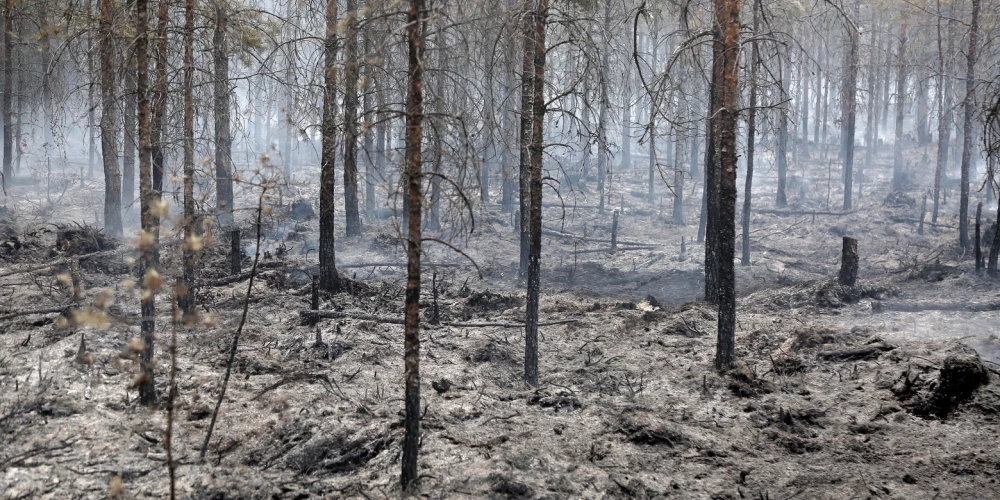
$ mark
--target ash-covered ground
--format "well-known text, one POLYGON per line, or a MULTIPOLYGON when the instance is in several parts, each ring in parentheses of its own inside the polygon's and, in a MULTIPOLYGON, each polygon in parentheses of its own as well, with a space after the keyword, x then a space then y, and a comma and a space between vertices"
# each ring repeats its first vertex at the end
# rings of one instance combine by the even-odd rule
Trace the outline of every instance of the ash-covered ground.
MULTIPOLYGON (((688 185, 685 226, 671 224, 669 193, 650 204, 639 169, 620 172, 606 214, 598 214, 594 193, 563 191, 566 206, 545 208, 542 264, 544 325, 540 345, 540 388, 526 390, 522 377, 524 299, 516 268, 517 245, 510 215, 493 205, 476 205, 473 233, 452 210, 441 234, 467 256, 430 242, 424 276, 421 384, 423 408, 419 495, 436 498, 988 498, 1000 496, 996 372, 1000 300, 995 281, 975 271, 973 258, 957 249, 957 200, 950 197, 937 223, 917 234, 924 185, 889 194, 887 167, 871 169, 855 211, 840 213, 837 174, 820 158, 793 163, 789 208, 774 214, 772 172, 759 172, 751 230, 752 266, 738 268, 738 370, 721 376, 713 367, 716 325, 714 308, 700 301, 703 247, 697 242, 700 184, 688 185), (835 284, 844 235, 859 239, 861 267, 859 286, 846 288, 835 284), (618 253, 608 252, 613 209, 621 210, 618 253)), ((354 283, 350 293, 322 297, 320 308, 345 316, 311 323, 309 276, 315 272, 317 223, 308 213, 292 215, 293 200, 315 200, 315 171, 301 171, 264 218, 261 264, 225 399, 204 462, 199 457, 247 290, 248 280, 228 280, 228 240, 209 241, 201 255, 198 298, 201 322, 174 326, 167 287, 158 298, 156 370, 161 406, 139 407, 133 386, 139 310, 134 284, 134 247, 104 240, 93 230, 102 193, 97 182, 70 188, 54 203, 43 185, 13 187, 0 219, 0 493, 3 498, 165 498, 169 488, 165 442, 168 347, 176 334, 177 396, 173 437, 179 495, 186 498, 398 498, 403 401, 402 326, 385 321, 402 317, 404 258, 394 220, 369 219, 362 238, 338 240, 338 265, 354 283), (71 302, 73 276, 81 286, 81 300, 71 302)), ((171 281, 177 273, 176 234, 164 227, 161 272, 171 281)), ((242 212, 246 271, 254 251, 252 211, 242 212)), ((248 207, 257 193, 248 188, 242 195, 248 207)))

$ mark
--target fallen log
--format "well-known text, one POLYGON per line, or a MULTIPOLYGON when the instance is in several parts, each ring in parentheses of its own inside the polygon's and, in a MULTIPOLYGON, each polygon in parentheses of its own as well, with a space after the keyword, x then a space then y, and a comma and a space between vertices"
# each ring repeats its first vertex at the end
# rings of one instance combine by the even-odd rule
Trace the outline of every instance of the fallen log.
POLYGON ((83 260, 111 255, 124 251, 120 248, 118 249, 108 250, 75 256, 69 257, 62 257, 45 263, 32 265, 6 271, 0 273, 0 278, 42 270, 52 267, 68 263, 74 260, 83 260))
MULTIPOLYGON (((235 275, 217 279, 204 281, 197 284, 197 286, 223 286, 249 279, 249 277, 256 272, 251 270, 235 275)), ((265 270, 279 268, 284 266, 286 262, 280 261, 260 263, 257 267, 256 273, 265 270)))
POLYGON ((1000 311, 1000 301, 978 302, 960 301, 938 302, 881 302, 882 311, 911 312, 938 311, 967 312, 985 312, 1000 311))
POLYGON ((862 347, 849 349, 823 351, 818 353, 818 357, 827 361, 853 361, 873 359, 885 352, 895 349, 895 346, 880 342, 875 344, 867 345, 862 347))
MULTIPOLYGON (((371 262, 367 263, 343 264, 336 267, 341 269, 379 267, 405 267, 408 265, 404 262, 371 262)), ((459 267, 462 265, 458 263, 438 263, 432 264, 425 262, 420 265, 423 267, 459 267)))
POLYGON ((72 303, 71 305, 56 306, 18 311, 13 311, 0 316, 0 321, 6 321, 17 317, 30 315, 60 313, 66 310, 70 307, 72 307, 72 303))
MULTIPOLYGON (((317 310, 300 310, 299 315, 305 322, 314 319, 353 319, 388 324, 405 325, 404 319, 341 311, 317 310)), ((515 323, 495 322, 442 322, 437 325, 420 325, 426 329, 436 329, 442 327, 485 327, 508 328, 523 328, 525 324, 519 322, 515 323)), ((557 320, 545 322, 539 322, 538 326, 551 326, 578 322, 575 318, 567 320, 557 320)))
POLYGON ((853 214, 858 212, 858 210, 854 210, 843 212, 824 211, 816 210, 789 210, 767 209, 753 209, 753 213, 774 215, 781 216, 815 216, 819 215, 824 216, 844 216, 853 214))

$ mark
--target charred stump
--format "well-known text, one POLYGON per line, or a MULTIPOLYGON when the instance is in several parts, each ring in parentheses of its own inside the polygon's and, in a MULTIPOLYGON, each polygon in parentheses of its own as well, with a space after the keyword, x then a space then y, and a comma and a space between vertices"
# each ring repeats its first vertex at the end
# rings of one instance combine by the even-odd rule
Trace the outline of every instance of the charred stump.
POLYGON ((231 232, 230 266, 230 273, 233 275, 237 275, 241 274, 241 270, 242 250, 240 240, 240 229, 233 229, 231 232))
POLYGON ((857 240, 853 238, 845 236, 843 239, 842 260, 839 278, 839 283, 844 286, 852 286, 856 285, 859 262, 857 240))

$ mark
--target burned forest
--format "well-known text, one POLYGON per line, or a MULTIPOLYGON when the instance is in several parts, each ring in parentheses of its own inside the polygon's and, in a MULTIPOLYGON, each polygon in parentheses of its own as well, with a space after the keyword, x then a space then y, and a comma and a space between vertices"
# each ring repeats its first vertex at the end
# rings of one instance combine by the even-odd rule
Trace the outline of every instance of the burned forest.
POLYGON ((279 499, 336 498, 941 499, 1000 498, 1000 202, 1000 3, 996 0, 125 0, 0 0, 0 144, 0 499, 61 498, 279 499))

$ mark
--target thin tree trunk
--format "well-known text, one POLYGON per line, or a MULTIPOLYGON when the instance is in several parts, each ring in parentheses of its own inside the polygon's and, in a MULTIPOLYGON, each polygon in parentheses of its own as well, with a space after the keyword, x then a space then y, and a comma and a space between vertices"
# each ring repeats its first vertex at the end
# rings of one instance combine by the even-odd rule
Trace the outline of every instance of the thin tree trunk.
POLYGON ((339 292, 342 288, 342 282, 335 265, 335 181, 337 96, 336 92, 337 80, 336 72, 337 56, 337 0, 327 0, 326 9, 326 25, 324 49, 324 94, 323 99, 321 160, 319 242, 320 282, 321 288, 331 293, 339 292))
POLYGON ((737 198, 737 135, 739 112, 739 96, 738 65, 740 42, 740 0, 715 0, 715 14, 716 24, 721 32, 717 36, 720 47, 716 54, 720 56, 714 63, 718 77, 717 103, 715 127, 717 161, 713 162, 718 169, 720 179, 718 241, 718 269, 719 291, 718 337, 715 364, 718 370, 730 369, 735 362, 735 336, 736 306, 734 261, 735 253, 735 210, 737 198))
POLYGON ((972 0, 972 8, 971 23, 969 35, 969 47, 967 53, 966 86, 966 94, 963 106, 964 111, 963 144, 961 163, 961 188, 959 232, 960 244, 966 250, 969 246, 969 199, 972 144, 974 132, 973 127, 975 99, 975 66, 977 54, 978 29, 981 0, 972 0))
POLYGON ((14 179, 13 160, 14 126, 12 104, 14 67, 13 60, 13 44, 14 30, 13 23, 15 0, 6 0, 4 6, 3 87, 2 107, 3 121, 3 176, 6 182, 10 182, 14 179))
MULTIPOLYGON (((373 94, 369 87, 375 75, 374 68, 371 64, 366 64, 364 68, 367 85, 364 90, 362 103, 363 129, 363 145, 365 172, 365 186, 364 209, 366 217, 371 218, 374 211, 375 187, 375 177, 373 155, 375 155, 373 137, 373 94)), ((371 28, 366 28, 362 34, 364 54, 369 54, 373 53, 372 40, 372 32, 371 28)))
MULTIPOLYGON (((751 44, 750 60, 749 105, 747 120, 747 153, 745 183, 742 216, 742 247, 741 264, 748 267, 751 263, 750 256, 750 239, 749 232, 751 212, 752 186, 754 169, 757 95, 758 45, 756 38, 759 27, 758 10, 760 0, 754 0, 753 7, 753 30, 754 38, 751 44)), ((808 128, 804 129, 803 137, 807 137, 808 128)))
POLYGON ((361 225, 358 196, 358 164, 357 160, 358 138, 358 95, 359 65, 357 45, 358 26, 357 17, 357 0, 347 0, 345 13, 347 17, 344 49, 345 69, 344 90, 344 182, 346 237, 361 235, 361 225))
POLYGON ((609 165, 607 141, 608 116, 609 111, 608 79, 610 75, 610 43, 609 39, 611 26, 611 12, 612 0, 605 0, 604 9, 604 23, 602 37, 600 89, 597 145, 598 149, 597 168, 599 203, 599 214, 604 214, 606 180, 609 165))
POLYGON ((787 206, 786 184, 787 170, 788 128, 788 116, 789 98, 788 89, 790 82, 790 59, 788 46, 786 46, 783 57, 778 58, 780 80, 779 82, 781 103, 778 112, 778 147, 776 153, 778 180, 775 205, 779 208, 783 208, 787 206))
MULTIPOLYGON (((227 228, 234 224, 234 208, 232 146, 232 139, 230 131, 230 99, 229 60, 227 35, 229 14, 224 1, 216 0, 215 10, 216 20, 213 41, 214 77, 214 94, 215 136, 216 148, 215 155, 216 193, 217 209, 220 226, 227 228)), ((185 118, 189 105, 185 102, 185 118)), ((185 93, 190 91, 185 87, 185 93)))
MULTIPOLYGON (((117 160, 117 91, 114 62, 115 56, 112 23, 114 16, 113 0, 97 0, 100 15, 99 34, 100 68, 102 107, 100 126, 105 189, 104 218, 104 229, 111 236, 120 240, 123 236, 121 209, 121 177, 117 160)), ((5 127, 5 161, 7 153, 8 135, 5 127)), ((5 110, 5 125, 7 115, 5 110)))
POLYGON ((525 349, 524 371, 525 382, 530 386, 538 386, 538 321, 540 286, 540 267, 542 207, 542 176, 543 130, 545 109, 544 88, 544 79, 546 56, 546 48, 545 44, 548 9, 548 0, 538 0, 537 9, 532 17, 534 21, 534 38, 532 83, 533 87, 532 112, 531 170, 530 211, 530 248, 527 287, 525 331, 526 344, 525 349))
POLYGON ((151 121, 151 161, 153 190, 159 198, 162 194, 163 188, 164 156, 164 145, 162 139, 166 114, 167 94, 167 52, 169 16, 169 0, 161 0, 158 5, 155 58, 156 62, 155 80, 152 100, 151 121))
POLYGON ((405 491, 415 489, 418 476, 417 462, 420 437, 420 393, 419 348, 421 269, 421 216, 423 197, 423 179, 421 151, 423 112, 423 95, 422 91, 424 42, 423 33, 426 16, 424 0, 410 0, 407 18, 407 26, 409 79, 407 89, 406 138, 406 169, 410 208, 407 257, 407 282, 405 302, 404 353, 405 387, 405 408, 401 482, 405 491))
MULTIPOLYGON (((856 117, 857 78, 859 59, 859 32, 852 19, 846 22, 848 33, 848 45, 846 53, 844 81, 842 92, 842 147, 844 167, 844 199, 843 210, 850 210, 852 206, 855 125, 856 117)), ((859 0, 855 0, 852 10, 852 15, 856 20, 859 0)))
POLYGON ((938 95, 938 141, 937 160, 935 176, 934 203, 931 222, 936 223, 938 219, 942 184, 947 167, 950 136, 950 127, 952 119, 952 95, 950 75, 952 67, 952 57, 954 46, 954 26, 953 21, 949 20, 947 28, 947 50, 942 50, 940 0, 938 0, 938 21, 937 25, 938 37, 939 72, 938 95))
MULTIPOLYGON (((706 130, 705 179, 702 213, 702 218, 705 223, 705 301, 711 304, 718 304, 719 292, 719 230, 721 175, 718 150, 719 112, 721 105, 720 87, 724 62, 724 27, 718 24, 722 19, 717 19, 712 47, 713 57, 711 82, 709 94, 708 125, 706 130)), ((720 15, 721 3, 729 0, 714 0, 716 14, 720 15)))
POLYGON ((142 366, 142 382, 139 388, 141 404, 149 406, 155 404, 157 398, 156 393, 152 360, 154 354, 155 310, 155 296, 159 281, 157 269, 156 271, 159 217, 152 206, 157 199, 152 189, 150 123, 150 104, 148 88, 148 15, 147 10, 148 0, 136 0, 136 23, 137 35, 135 44, 137 73, 136 84, 136 98, 138 102, 138 118, 140 205, 141 227, 146 236, 140 246, 140 270, 143 277, 143 295, 141 301, 141 310, 142 314, 141 331, 144 348, 141 354, 142 366))
POLYGON ((905 104, 905 94, 906 76, 905 57, 907 37, 906 31, 907 25, 905 21, 901 24, 897 64, 895 122, 895 137, 893 171, 892 186, 894 191, 902 190, 903 186, 903 172, 902 147, 905 104))
POLYGON ((529 222, 530 176, 530 151, 532 128, 531 124, 533 95, 534 88, 532 82, 533 67, 534 33, 534 27, 529 14, 529 0, 524 0, 522 15, 522 30, 523 52, 521 83, 521 105, 519 145, 520 154, 519 167, 519 182, 520 244, 519 277, 523 278, 527 275, 529 264, 529 245, 530 241, 529 222))
MULTIPOLYGON (((195 237, 194 225, 195 211, 194 188, 195 175, 194 156, 194 101, 193 97, 194 59, 194 0, 185 0, 185 24, 183 34, 183 134, 182 142, 183 156, 183 226, 186 243, 184 247, 182 278, 183 285, 188 290, 194 291, 194 263, 195 255, 190 241, 195 237)), ((220 83, 219 51, 224 50, 225 28, 225 20, 221 5, 216 4, 216 26, 213 43, 213 49, 216 65, 215 86, 216 163, 217 185, 219 180, 220 167, 219 160, 223 154, 220 150, 219 140, 221 120, 225 119, 225 133, 228 134, 228 114, 227 82, 220 83), (219 110, 220 100, 224 110, 219 110), (221 89, 223 96, 219 95, 221 89)), ((178 304, 186 317, 194 313, 194 293, 186 295, 178 304)), ((223 212, 222 201, 219 201, 220 217, 223 212)), ((232 227, 230 206, 230 224, 222 227, 232 227)), ((217 195, 222 190, 222 186, 217 186, 217 195)))
MULTIPOLYGON (((124 70, 123 121, 122 178, 122 205, 128 211, 136 199, 135 194, 135 159, 137 144, 136 140, 137 100, 136 75, 136 52, 134 46, 126 39, 123 62, 124 70)), ((126 0, 127 19, 134 21, 131 11, 136 0, 126 0)))

